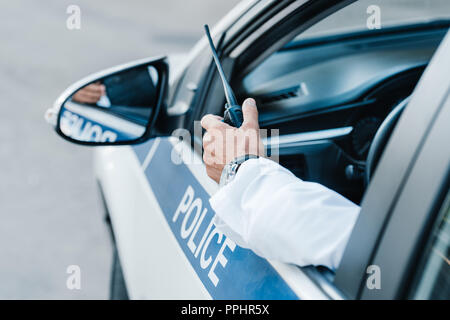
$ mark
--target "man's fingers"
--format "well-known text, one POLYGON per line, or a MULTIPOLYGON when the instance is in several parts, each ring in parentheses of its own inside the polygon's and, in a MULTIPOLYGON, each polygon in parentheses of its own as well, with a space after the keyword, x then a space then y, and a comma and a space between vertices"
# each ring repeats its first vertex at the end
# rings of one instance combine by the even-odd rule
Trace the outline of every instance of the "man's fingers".
POLYGON ((96 93, 92 93, 88 91, 80 91, 79 94, 81 96, 84 98, 89 99, 96 99, 97 102, 100 99, 101 95, 102 94, 96 93))
POLYGON ((206 132, 203 137, 203 146, 206 146, 212 142, 213 142, 213 138, 211 134, 208 132, 206 132))
POLYGON ((223 122, 222 121, 222 117, 216 115, 208 114, 209 115, 205 115, 201 120, 201 125, 205 130, 209 130, 213 128, 225 128, 231 127, 223 122))
POLYGON ((97 102, 100 98, 100 95, 94 95, 90 94, 85 91, 79 91, 73 95, 73 99, 76 101, 83 103, 93 103, 97 102))
POLYGON ((242 107, 244 122, 243 120, 243 125, 247 125, 246 126, 258 128, 259 127, 258 116, 258 112, 255 100, 251 98, 247 98, 244 102, 242 107))
POLYGON ((100 84, 93 84, 89 85, 82 89, 84 90, 91 93, 102 95, 105 93, 105 89, 104 85, 100 84))

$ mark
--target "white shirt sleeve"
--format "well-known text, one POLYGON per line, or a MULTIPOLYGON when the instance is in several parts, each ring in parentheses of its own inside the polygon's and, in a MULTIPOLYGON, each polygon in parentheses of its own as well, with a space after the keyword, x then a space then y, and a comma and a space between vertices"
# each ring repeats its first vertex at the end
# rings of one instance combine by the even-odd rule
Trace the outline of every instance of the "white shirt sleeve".
POLYGON ((240 246, 251 249, 257 254, 267 259, 295 264, 299 266, 314 265, 323 265, 334 270, 338 267, 351 232, 356 221, 360 209, 357 205, 335 192, 317 183, 303 181, 295 176, 291 172, 274 162, 264 158, 247 160, 241 165, 234 180, 222 188, 210 198, 210 203, 216 214, 215 221, 217 227, 240 246))

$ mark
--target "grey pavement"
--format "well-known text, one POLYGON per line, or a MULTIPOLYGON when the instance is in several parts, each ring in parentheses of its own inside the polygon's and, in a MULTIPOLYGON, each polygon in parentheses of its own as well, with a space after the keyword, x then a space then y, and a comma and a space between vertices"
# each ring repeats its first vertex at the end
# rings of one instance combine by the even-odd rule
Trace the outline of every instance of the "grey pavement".
POLYGON ((89 73, 136 59, 173 52, 186 52, 202 34, 204 23, 214 24, 239 1, 203 0, 128 1, 108 0, 49 0, 35 1, 15 0, 1 2, 0 39, 0 178, 0 299, 104 299, 108 298, 109 276, 112 253, 111 244, 99 202, 92 169, 92 150, 65 142, 54 133, 43 117, 44 112, 67 86, 89 73), (81 266, 81 290, 69 291, 66 286, 66 267, 73 264, 81 266), (66 9, 71 3, 81 7, 81 30, 67 30, 66 25, 66 9))

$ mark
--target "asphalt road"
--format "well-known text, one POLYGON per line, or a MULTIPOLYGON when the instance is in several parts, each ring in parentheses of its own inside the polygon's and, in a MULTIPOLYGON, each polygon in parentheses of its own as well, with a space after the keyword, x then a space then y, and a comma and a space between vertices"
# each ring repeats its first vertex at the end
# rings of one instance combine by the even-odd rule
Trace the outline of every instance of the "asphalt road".
POLYGON ((15 0, 1 2, 0 39, 0 101, 1 105, 0 134, 0 299, 104 299, 108 297, 109 277, 112 253, 110 240, 99 202, 92 169, 92 153, 89 148, 74 145, 60 139, 45 122, 43 116, 45 111, 68 85, 90 73, 135 59, 174 52, 183 52, 189 49, 202 34, 204 23, 214 24, 239 1, 201 0, 178 1, 174 0, 157 1, 141 0, 126 1, 112 0, 79 1, 51 0, 36 1, 15 0), (66 270, 69 265, 79 265, 81 269, 81 290, 69 290, 66 286, 67 275, 66 270), (81 30, 67 30, 67 8, 71 3, 81 7, 81 30))

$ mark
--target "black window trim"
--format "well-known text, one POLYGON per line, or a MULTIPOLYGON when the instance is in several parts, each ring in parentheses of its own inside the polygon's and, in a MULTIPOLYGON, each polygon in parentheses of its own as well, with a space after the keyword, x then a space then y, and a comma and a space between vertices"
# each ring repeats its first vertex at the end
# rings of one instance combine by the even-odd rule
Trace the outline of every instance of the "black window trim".
MULTIPOLYGON (((435 84, 436 90, 428 90, 421 93, 438 95, 437 107, 429 128, 409 174, 396 203, 378 249, 372 263, 379 266, 381 271, 381 290, 370 290, 364 286, 361 293, 361 299, 398 299, 407 298, 421 254, 427 243, 444 198, 449 191, 450 177, 450 150, 447 146, 450 133, 450 83, 447 73, 442 71, 450 68, 448 57, 450 53, 450 33, 448 33, 432 62, 427 76, 431 78, 428 85, 435 84), (443 85, 436 86, 440 81, 443 85)), ((424 102, 429 96, 418 97, 424 102)))
MULTIPOLYGON (((450 69, 450 62, 447 58, 450 51, 450 34, 448 32, 421 78, 412 95, 411 99, 389 141, 381 158, 374 176, 363 199, 361 212, 342 259, 341 265, 336 275, 335 283, 349 298, 371 298, 390 299, 394 297, 400 297, 398 290, 405 284, 403 272, 398 278, 385 281, 383 290, 371 290, 366 287, 366 270, 369 265, 383 265, 382 274, 392 275, 395 270, 410 270, 404 261, 406 246, 411 245, 420 234, 404 235, 406 229, 412 229, 425 220, 403 222, 402 226, 395 224, 400 216, 404 214, 396 209, 397 204, 423 147, 424 142, 432 128, 450 87, 450 80, 444 70, 450 69), (399 240, 406 241, 403 249, 393 249, 399 240), (359 281, 355 281, 354 274, 363 275, 359 281), (396 236, 390 233, 395 227, 396 236), (402 278, 402 285, 397 281, 402 278)), ((437 153, 430 156, 435 157, 437 153)))

